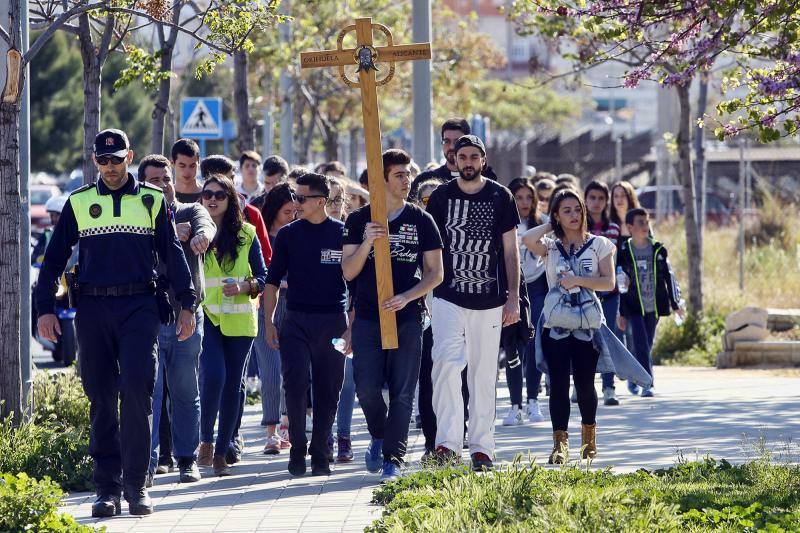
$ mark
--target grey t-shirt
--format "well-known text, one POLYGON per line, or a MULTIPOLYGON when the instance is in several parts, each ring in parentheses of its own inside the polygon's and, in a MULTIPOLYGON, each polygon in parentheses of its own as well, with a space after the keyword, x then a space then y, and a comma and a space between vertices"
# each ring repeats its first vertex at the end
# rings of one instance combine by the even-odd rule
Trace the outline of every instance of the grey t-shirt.
POLYGON ((655 312, 655 291, 653 265, 653 254, 654 252, 652 244, 648 242, 646 246, 642 248, 631 246, 636 264, 636 269, 638 276, 641 297, 645 312, 648 313, 655 312))

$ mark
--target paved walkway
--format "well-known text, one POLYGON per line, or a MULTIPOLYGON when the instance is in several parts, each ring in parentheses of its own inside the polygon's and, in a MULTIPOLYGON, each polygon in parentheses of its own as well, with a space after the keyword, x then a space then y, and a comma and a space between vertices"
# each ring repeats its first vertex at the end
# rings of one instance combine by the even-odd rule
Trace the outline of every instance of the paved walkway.
MULTIPOLYGON (((681 454, 689 460, 706 454, 739 462, 758 454, 763 445, 779 454, 789 453, 797 462, 800 432, 800 374, 760 370, 753 371, 660 367, 656 369, 656 398, 647 399, 630 396, 623 382, 618 388, 622 406, 598 408, 598 455, 594 468, 614 467, 615 472, 672 465, 681 454)), ((176 473, 159 476, 151 493, 157 509, 154 515, 142 518, 128 516, 125 502, 122 516, 100 521, 90 519, 91 494, 75 493, 64 499, 64 510, 74 515, 81 523, 107 526, 109 532, 174 532, 294 531, 359 532, 380 515, 381 508, 370 504, 372 490, 377 485, 377 476, 365 472, 362 457, 368 441, 363 416, 357 406, 354 414, 353 433, 356 462, 337 467, 329 478, 290 478, 285 469, 289 457, 285 454, 270 458, 261 454, 263 443, 258 406, 248 408, 243 423, 246 448, 243 461, 233 468, 235 475, 225 478, 208 477, 195 484, 178 485, 176 473)), ((549 422, 516 427, 503 427, 497 424, 498 461, 510 461, 519 453, 530 453, 541 464, 552 443, 549 422)), ((423 438, 417 429, 410 436, 410 459, 413 465, 422 454, 423 438)), ((498 418, 504 414, 509 397, 503 382, 498 389, 498 418)), ((579 428, 578 408, 573 408, 572 428, 579 428)), ((572 437, 579 443, 579 430, 572 437)), ((546 397, 542 409, 547 414, 546 397)))

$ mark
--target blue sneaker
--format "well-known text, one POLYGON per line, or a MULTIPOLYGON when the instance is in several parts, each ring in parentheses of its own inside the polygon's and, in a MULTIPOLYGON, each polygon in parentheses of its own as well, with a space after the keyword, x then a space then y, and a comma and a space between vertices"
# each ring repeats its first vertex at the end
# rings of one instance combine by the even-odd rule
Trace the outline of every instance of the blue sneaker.
POLYGON ((651 398, 649 397, 654 397, 654 394, 651 388, 644 388, 641 393, 641 396, 651 398))
POLYGON ((400 477, 400 467, 394 463, 390 461, 384 461, 382 466, 381 481, 394 481, 400 477))
POLYGON ((376 473, 381 470, 383 462, 382 445, 383 439, 372 439, 365 453, 365 462, 367 470, 372 473, 376 473))
POLYGON ((631 381, 628 381, 627 387, 628 387, 629 392, 633 395, 638 395, 640 391, 640 387, 631 381))

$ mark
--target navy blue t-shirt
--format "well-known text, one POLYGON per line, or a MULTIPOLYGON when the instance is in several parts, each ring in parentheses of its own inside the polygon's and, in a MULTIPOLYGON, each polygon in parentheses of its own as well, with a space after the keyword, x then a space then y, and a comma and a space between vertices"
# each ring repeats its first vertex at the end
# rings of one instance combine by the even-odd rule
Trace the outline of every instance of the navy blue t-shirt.
MULTIPOLYGON (((441 238, 433 218, 427 213, 415 205, 407 203, 397 217, 389 222, 390 251, 394 294, 399 294, 410 289, 420 281, 424 252, 443 248, 441 238)), ((374 249, 369 255, 360 274, 355 279, 355 291, 354 296, 356 316, 363 319, 378 321, 379 315, 374 255, 374 249)), ((361 245, 366 225, 371 220, 369 204, 350 214, 346 223, 344 243, 350 245, 361 245)), ((421 320, 422 298, 408 304, 396 314, 397 320, 421 320)))
POLYGON ((286 276, 288 286, 287 297, 287 310, 311 313, 333 313, 345 311, 347 302, 346 289, 341 267, 343 234, 344 224, 329 217, 321 224, 314 224, 304 220, 296 220, 280 229, 275 238, 272 260, 268 270, 267 283, 276 287, 280 287, 281 280, 286 276))

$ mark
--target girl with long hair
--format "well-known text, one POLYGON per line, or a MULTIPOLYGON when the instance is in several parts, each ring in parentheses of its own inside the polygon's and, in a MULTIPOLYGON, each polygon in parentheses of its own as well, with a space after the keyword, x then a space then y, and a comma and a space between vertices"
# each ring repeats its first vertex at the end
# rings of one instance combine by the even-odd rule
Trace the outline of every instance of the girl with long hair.
POLYGON ((198 465, 212 466, 217 476, 230 475, 230 468, 225 458, 239 415, 242 374, 258 328, 256 300, 263 291, 266 280, 266 268, 254 227, 244 221, 237 194, 233 181, 223 175, 213 174, 206 178, 201 194, 202 205, 207 209, 217 227, 217 233, 204 258, 204 270, 206 290, 203 306, 205 315, 204 324, 203 348, 200 359, 200 398, 201 410, 200 425, 201 441, 198 451, 198 465), (216 443, 212 444, 217 417, 219 421, 216 443))
POLYGON ((611 189, 611 197, 612 203, 610 211, 610 220, 619 226, 620 232, 620 236, 629 237, 630 232, 625 222, 627 212, 632 209, 641 207, 634 189, 632 185, 626 181, 619 181, 611 189))
MULTIPOLYGON (((262 417, 261 425, 266 427, 266 441, 263 452, 267 455, 279 454, 281 450, 291 448, 288 433, 288 419, 285 414, 285 401, 283 396, 280 351, 270 347, 261 335, 265 330, 264 313, 258 313, 259 336, 254 343, 254 353, 257 359, 261 385, 262 417)), ((262 214, 271 244, 273 244, 278 231, 295 219, 294 189, 288 182, 276 184, 270 192, 265 195, 262 214)), ((274 323, 279 327, 286 310, 286 290, 284 281, 281 288, 275 313, 274 323)))
MULTIPOLYGON (((577 191, 567 188, 555 193, 550 203, 550 221, 526 232, 522 242, 537 256, 545 258, 545 271, 549 289, 559 288, 568 291, 578 288, 593 291, 611 291, 615 286, 614 261, 615 245, 605 237, 592 237, 587 228, 587 214, 583 199, 577 191), (580 271, 560 271, 562 249, 569 257, 571 262, 580 266, 580 271), (552 232, 554 237, 546 236, 552 232)), ((568 446, 568 424, 570 412, 570 373, 578 393, 578 401, 582 425, 582 437, 581 456, 592 459, 596 454, 596 414, 598 401, 594 383, 600 352, 593 342, 594 330, 565 330, 544 327, 536 334, 540 336, 542 362, 539 367, 549 373, 551 388, 549 402, 554 446, 549 459, 550 463, 562 464, 567 460, 568 446)))
MULTIPOLYGON (((504 331, 503 339, 509 341, 503 343, 506 354, 506 376, 512 405, 503 420, 503 425, 517 425, 523 423, 523 415, 530 422, 539 422, 544 420, 538 401, 538 397, 542 374, 536 368, 534 357, 535 344, 532 339, 522 342, 513 335, 509 335, 504 331), (527 385, 527 402, 522 404, 522 393, 523 371, 527 385)), ((533 254, 522 243, 521 237, 524 232, 548 221, 548 216, 540 212, 538 199, 535 188, 528 178, 516 178, 508 186, 514 197, 520 220, 518 231, 522 277, 530 304, 530 323, 535 324, 541 312, 547 290, 543 259, 533 254)))

